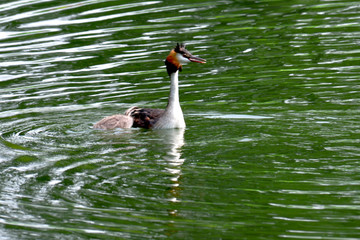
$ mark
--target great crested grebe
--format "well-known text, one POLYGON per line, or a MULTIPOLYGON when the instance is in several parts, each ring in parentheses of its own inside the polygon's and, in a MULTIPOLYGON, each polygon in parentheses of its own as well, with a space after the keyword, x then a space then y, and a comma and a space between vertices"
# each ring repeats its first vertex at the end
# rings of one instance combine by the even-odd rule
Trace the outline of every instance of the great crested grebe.
POLYGON ((178 43, 175 48, 171 50, 165 61, 166 68, 171 80, 170 93, 167 106, 165 110, 159 109, 132 107, 125 111, 125 115, 119 114, 107 117, 101 120, 94 125, 94 128, 109 130, 116 128, 129 128, 134 127, 158 129, 185 128, 185 122, 179 100, 178 78, 178 74, 182 69, 182 65, 191 62, 206 63, 206 60, 192 55, 185 47, 185 45, 178 43))

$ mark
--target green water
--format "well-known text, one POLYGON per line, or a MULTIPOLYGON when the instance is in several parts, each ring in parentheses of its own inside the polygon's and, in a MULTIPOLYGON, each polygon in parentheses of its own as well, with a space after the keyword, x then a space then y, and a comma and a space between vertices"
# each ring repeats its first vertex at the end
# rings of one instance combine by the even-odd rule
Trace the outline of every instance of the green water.
POLYGON ((360 4, 356 1, 226 1, 131 1, 89 0, 79 1, 20 0, 0 2, 0 239, 22 239, 360 239, 360 167, 359 114, 360 4), (185 42, 192 53, 206 59, 208 63, 185 65, 180 75, 180 97, 187 126, 185 130, 148 131, 139 129, 101 131, 92 129, 92 125, 103 117, 124 111, 133 105, 160 108, 165 108, 169 89, 169 81, 164 64, 164 59, 177 42, 185 42))

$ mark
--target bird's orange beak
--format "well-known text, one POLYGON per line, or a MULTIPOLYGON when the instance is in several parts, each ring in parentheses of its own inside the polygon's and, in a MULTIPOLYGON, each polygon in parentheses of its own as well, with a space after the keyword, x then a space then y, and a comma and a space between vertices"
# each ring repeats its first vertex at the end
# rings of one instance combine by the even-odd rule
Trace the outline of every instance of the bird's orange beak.
POLYGON ((192 55, 187 58, 192 62, 203 63, 203 64, 206 63, 206 60, 199 57, 196 57, 192 55))

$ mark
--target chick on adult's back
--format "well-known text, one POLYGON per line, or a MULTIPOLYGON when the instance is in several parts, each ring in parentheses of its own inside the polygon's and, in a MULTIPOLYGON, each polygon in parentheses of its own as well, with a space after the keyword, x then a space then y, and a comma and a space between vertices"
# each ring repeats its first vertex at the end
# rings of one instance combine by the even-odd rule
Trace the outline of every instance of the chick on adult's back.
POLYGON ((165 61, 166 68, 171 80, 170 93, 167 106, 165 110, 159 109, 132 107, 127 110, 124 115, 120 114, 106 117, 94 125, 94 128, 103 129, 126 128, 134 127, 158 129, 177 128, 185 128, 185 123, 179 99, 179 93, 178 74, 182 69, 182 65, 190 62, 205 63, 206 60, 194 56, 187 50, 183 44, 177 44, 175 48, 171 50, 165 61))

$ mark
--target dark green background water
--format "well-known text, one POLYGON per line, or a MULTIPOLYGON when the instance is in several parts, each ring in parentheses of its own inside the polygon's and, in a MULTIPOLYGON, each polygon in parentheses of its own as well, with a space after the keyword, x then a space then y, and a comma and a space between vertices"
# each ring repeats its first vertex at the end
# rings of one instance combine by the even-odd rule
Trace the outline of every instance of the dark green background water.
POLYGON ((360 6, 359 1, 315 0, 299 1, 133 1, 87 0, 81 1, 20 0, 0 2, 0 239, 300 239, 360 239, 360 142, 359 138, 360 6), (132 105, 165 108, 169 89, 169 82, 163 61, 176 42, 185 42, 192 53, 207 59, 207 64, 188 64, 180 75, 180 96, 187 126, 186 130, 147 131, 136 129, 108 131, 93 130, 91 125, 105 116, 122 112, 132 105))

